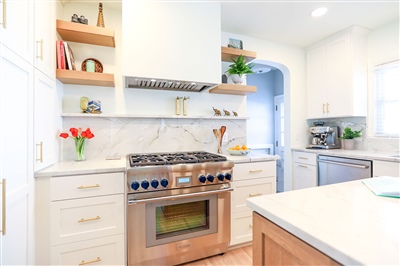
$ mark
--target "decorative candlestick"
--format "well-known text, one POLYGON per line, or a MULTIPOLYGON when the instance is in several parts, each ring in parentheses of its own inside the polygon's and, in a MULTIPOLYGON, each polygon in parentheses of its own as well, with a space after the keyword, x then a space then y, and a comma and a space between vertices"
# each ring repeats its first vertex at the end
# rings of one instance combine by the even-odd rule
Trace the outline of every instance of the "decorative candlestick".
POLYGON ((103 14, 103 8, 102 3, 99 3, 99 10, 97 22, 97 26, 100 27, 105 27, 104 19, 103 14))

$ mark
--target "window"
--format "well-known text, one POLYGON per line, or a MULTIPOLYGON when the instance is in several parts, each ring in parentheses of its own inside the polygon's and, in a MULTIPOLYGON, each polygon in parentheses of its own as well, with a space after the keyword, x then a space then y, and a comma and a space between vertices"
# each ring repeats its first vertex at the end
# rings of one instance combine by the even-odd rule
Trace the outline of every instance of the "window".
POLYGON ((399 137, 400 133, 400 125, 399 121, 400 109, 400 75, 399 60, 394 62, 388 63, 376 66, 374 70, 374 96, 375 105, 374 112, 374 135, 378 137, 399 137))

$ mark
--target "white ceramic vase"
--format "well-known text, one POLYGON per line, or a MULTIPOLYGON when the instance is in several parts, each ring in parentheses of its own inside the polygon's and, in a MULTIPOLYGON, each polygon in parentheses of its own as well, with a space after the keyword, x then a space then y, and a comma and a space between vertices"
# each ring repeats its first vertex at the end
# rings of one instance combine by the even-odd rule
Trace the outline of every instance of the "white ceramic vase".
POLYGON ((244 81, 244 77, 245 79, 244 75, 233 74, 232 76, 231 74, 231 78, 233 82, 233 83, 238 84, 242 84, 244 81))
POLYGON ((353 150, 355 145, 355 140, 353 139, 343 139, 343 148, 347 150, 353 150))

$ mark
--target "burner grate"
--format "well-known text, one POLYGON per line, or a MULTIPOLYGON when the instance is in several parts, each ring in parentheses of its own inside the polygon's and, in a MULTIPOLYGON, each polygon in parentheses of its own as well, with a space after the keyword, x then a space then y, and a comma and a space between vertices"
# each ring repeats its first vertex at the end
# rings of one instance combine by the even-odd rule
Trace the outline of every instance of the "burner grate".
POLYGON ((135 155, 129 155, 130 165, 131 167, 140 166, 159 165, 164 165, 166 164, 166 160, 163 158, 157 155, 151 154, 147 154, 139 155, 141 154, 137 154, 135 155))

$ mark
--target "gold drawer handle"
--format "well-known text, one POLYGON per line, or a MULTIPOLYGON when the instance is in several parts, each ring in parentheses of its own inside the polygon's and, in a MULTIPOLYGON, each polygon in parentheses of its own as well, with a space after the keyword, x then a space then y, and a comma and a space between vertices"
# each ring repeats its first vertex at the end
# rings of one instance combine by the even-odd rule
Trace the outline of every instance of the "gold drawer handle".
POLYGON ((3 6, 2 21, 1 20, 0 24, 4 26, 3 27, 5 30, 7 27, 7 22, 6 17, 7 19, 6 10, 6 0, 2 0, 4 1, 1 1, 3 6))
POLYGON ((102 218, 99 216, 95 216, 97 217, 85 219, 83 218, 77 222, 85 222, 97 220, 100 220, 102 218))
POLYGON ((299 159, 309 160, 308 159, 307 157, 299 157, 299 159))
MULTIPOLYGON (((41 143, 36 143, 36 148, 38 149, 39 146, 39 158, 36 158, 36 161, 38 161, 42 163, 43 161, 43 142, 39 142, 41 143)), ((36 157, 37 155, 37 149, 36 151, 36 157)))
POLYGON ((303 165, 297 165, 300 167, 305 168, 309 168, 307 166, 303 165))
POLYGON ((253 227, 250 223, 249 226, 251 229, 253 227))
POLYGON ((90 261, 86 261, 86 263, 83 259, 81 263, 79 263, 79 266, 84 265, 90 264, 93 263, 100 262, 101 260, 100 256, 99 258, 98 256, 97 259, 90 261))
POLYGON ((258 193, 254 194, 249 194, 249 197, 253 197, 263 195, 261 193, 258 193))
POLYGON ((98 184, 89 186, 84 186, 82 185, 77 188, 78 189, 85 189, 94 188, 98 188, 101 186, 98 184))
POLYGON ((6 179, 2 179, 2 213, 2 224, 1 231, 2 235, 5 235, 6 233, 6 179))
POLYGON ((254 173, 261 172, 264 170, 259 169, 257 170, 249 170, 250 173, 254 173))

